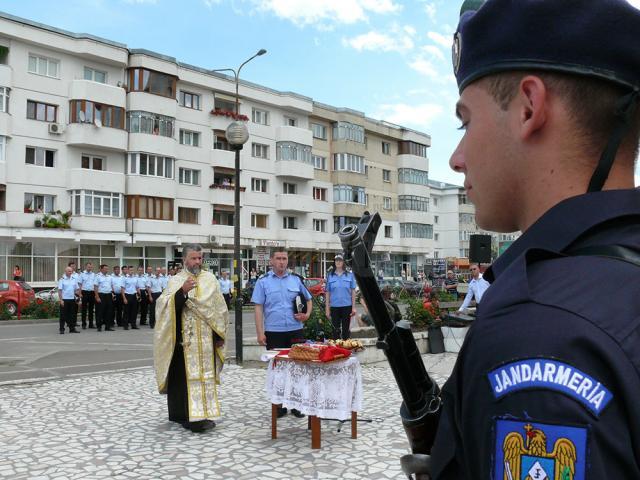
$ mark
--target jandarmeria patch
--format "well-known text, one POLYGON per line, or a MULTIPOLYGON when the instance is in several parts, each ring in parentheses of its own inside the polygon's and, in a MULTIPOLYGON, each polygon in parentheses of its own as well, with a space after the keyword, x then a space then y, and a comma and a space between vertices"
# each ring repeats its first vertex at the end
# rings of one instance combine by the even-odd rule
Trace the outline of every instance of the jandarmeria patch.
POLYGON ((515 391, 526 389, 546 389, 558 391, 574 399, 583 405, 597 417, 613 397, 612 393, 599 381, 582 371, 566 363, 554 360, 541 358, 532 358, 512 362, 501 366, 488 373, 488 378, 495 397, 500 398, 515 391))

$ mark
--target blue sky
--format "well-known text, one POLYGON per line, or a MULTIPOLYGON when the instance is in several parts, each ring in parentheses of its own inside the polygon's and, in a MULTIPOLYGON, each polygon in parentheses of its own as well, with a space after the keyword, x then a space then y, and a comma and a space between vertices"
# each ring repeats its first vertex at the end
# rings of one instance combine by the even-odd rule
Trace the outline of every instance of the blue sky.
MULTIPOLYGON (((364 112, 367 116, 392 122, 430 134, 433 146, 429 149, 431 178, 461 185, 464 177, 449 170, 448 159, 461 135, 454 113, 454 105, 458 97, 451 66, 450 44, 457 21, 461 0, 167 0, 0 0, 0 10, 32 20, 75 32, 86 32, 125 44, 130 48, 146 48, 203 68, 236 67, 262 47, 269 52, 243 68, 242 78, 278 90, 295 92, 337 107, 347 107, 364 112)), ((640 8, 640 0, 630 1, 640 8)))

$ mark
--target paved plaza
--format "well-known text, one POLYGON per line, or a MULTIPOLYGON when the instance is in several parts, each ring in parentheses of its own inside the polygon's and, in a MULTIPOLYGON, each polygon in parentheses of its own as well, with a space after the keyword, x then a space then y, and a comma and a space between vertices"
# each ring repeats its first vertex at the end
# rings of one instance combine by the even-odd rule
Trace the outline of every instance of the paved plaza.
MULTIPOLYGON (((279 438, 273 441, 270 436, 270 405, 264 396, 265 370, 263 365, 248 367, 225 365, 221 393, 222 416, 214 430, 201 434, 192 433, 167 420, 166 397, 157 394, 152 368, 147 366, 106 374, 93 374, 35 383, 0 386, 0 477, 15 480, 130 478, 145 479, 373 479, 404 478, 399 467, 399 457, 408 452, 408 446, 398 413, 400 397, 387 362, 363 366, 364 407, 359 416, 363 421, 358 423, 358 439, 351 439, 349 425, 327 420, 322 420, 322 450, 311 450, 307 420, 288 415, 278 422, 279 438)), ((451 374, 456 354, 423 355, 428 370, 440 384, 451 374)))

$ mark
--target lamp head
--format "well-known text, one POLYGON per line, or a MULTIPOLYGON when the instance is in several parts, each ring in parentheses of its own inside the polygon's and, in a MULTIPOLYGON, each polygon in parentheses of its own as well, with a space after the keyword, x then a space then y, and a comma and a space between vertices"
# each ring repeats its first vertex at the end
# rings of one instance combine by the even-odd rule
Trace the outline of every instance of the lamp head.
POLYGON ((265 49, 260 49, 257 53, 257 54, 255 55, 260 56, 264 54, 267 53, 267 50, 265 49))
POLYGON ((249 135, 247 127, 245 123, 240 121, 234 121, 227 127, 226 132, 226 137, 228 142, 235 148, 240 147, 240 148, 248 141, 249 135))

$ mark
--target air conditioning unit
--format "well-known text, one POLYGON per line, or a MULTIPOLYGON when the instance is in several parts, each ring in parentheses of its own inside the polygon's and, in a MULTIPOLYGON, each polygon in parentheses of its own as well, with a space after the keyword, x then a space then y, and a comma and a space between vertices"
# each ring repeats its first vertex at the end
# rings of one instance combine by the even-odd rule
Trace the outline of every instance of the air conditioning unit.
POLYGON ((64 129, 64 128, 63 124, 55 123, 50 123, 48 127, 48 129, 49 133, 58 135, 63 133, 64 129))
POLYGON ((216 243, 216 241, 217 239, 215 235, 209 235, 209 243, 216 243))

